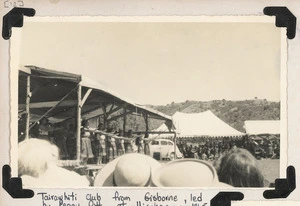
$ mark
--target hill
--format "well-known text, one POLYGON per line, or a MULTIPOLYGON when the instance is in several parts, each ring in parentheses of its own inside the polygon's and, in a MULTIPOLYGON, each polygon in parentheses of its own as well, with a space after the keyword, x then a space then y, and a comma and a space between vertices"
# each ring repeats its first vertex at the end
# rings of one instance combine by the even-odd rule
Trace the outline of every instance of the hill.
MULTIPOLYGON (((271 102, 264 99, 259 99, 239 101, 232 101, 222 99, 224 100, 200 101, 187 101, 180 103, 176 103, 172 102, 171 104, 158 106, 148 105, 148 106, 166 114, 171 116, 177 111, 188 113, 197 113, 206 111, 211 110, 215 115, 234 128, 242 132, 246 132, 243 127, 245 120, 280 120, 280 102, 271 102)), ((156 121, 153 121, 153 126, 157 127, 161 124, 156 121)))

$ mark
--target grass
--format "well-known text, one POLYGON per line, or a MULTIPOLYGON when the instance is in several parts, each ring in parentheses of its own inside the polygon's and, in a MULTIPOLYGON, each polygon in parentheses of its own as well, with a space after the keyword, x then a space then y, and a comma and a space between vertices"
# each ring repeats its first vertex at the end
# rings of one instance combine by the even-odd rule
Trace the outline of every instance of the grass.
POLYGON ((280 168, 280 163, 279 159, 264 159, 262 160, 258 160, 259 164, 259 167, 264 176, 264 178, 270 182, 270 183, 274 183, 275 181, 275 179, 279 178, 280 168))

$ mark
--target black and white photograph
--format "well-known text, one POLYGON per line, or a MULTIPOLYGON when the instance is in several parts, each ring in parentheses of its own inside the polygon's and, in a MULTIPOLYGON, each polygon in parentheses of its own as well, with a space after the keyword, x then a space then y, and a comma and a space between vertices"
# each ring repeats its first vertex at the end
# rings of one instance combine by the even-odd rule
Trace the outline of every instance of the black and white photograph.
POLYGON ((98 187, 145 187, 254 188, 274 187, 276 178, 280 177, 280 167, 286 168, 285 161, 287 135, 286 122, 286 77, 284 53, 286 49, 282 29, 274 26, 274 21, 258 21, 258 17, 251 21, 244 17, 216 18, 192 18, 110 17, 80 19, 55 17, 46 19, 42 17, 37 20, 30 20, 18 31, 19 37, 13 44, 18 45, 18 51, 11 59, 13 83, 15 87, 15 99, 11 108, 15 112, 11 119, 12 134, 11 140, 14 141, 18 174, 25 188, 98 187))

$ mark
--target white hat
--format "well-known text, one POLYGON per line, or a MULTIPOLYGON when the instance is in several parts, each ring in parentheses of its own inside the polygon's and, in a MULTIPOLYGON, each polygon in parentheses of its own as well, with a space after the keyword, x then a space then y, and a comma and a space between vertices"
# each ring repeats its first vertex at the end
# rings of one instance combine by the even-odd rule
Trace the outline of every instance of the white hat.
POLYGON ((102 168, 96 177, 94 182, 94 186, 121 186, 126 187, 124 186, 131 187, 133 186, 138 187, 149 186, 151 181, 151 177, 155 170, 161 167, 160 163, 151 157, 143 154, 135 153, 126 154, 121 156, 110 162, 102 168))
POLYGON ((180 160, 176 160, 168 163, 164 165, 155 172, 152 177, 152 186, 161 187, 225 187, 223 186, 232 187, 226 184, 218 182, 218 177, 214 167, 207 162, 201 160, 193 159, 182 159, 180 160))

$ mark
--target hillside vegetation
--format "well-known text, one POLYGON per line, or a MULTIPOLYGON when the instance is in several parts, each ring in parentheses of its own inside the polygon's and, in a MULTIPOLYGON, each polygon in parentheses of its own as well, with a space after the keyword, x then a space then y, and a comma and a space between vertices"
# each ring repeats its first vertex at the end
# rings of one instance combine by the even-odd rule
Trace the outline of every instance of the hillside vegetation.
MULTIPOLYGON (((258 99, 239 101, 232 101, 222 99, 224 100, 202 101, 187 101, 179 103, 175 103, 173 102, 170 104, 158 106, 148 105, 147 106, 155 109, 163 113, 171 116, 177 111, 188 113, 197 113, 206 111, 211 110, 215 115, 234 128, 241 132, 245 132, 245 129, 243 127, 245 120, 280 120, 280 102, 272 102, 265 100, 258 99)), ((126 128, 135 131, 145 131, 145 122, 143 118, 138 116, 128 115, 126 123, 126 128)), ((149 129, 151 130, 155 129, 165 122, 164 121, 156 120, 149 120, 149 129)), ((123 125, 123 121, 121 118, 116 121, 121 125, 123 125)))
POLYGON ((271 102, 266 100, 256 99, 252 100, 236 101, 230 101, 224 100, 202 101, 187 101, 180 103, 173 103, 163 106, 155 106, 147 105, 153 108, 168 115, 173 115, 177 111, 188 113, 197 113, 206 111, 211 110, 215 115, 234 128, 242 132, 246 132, 243 127, 245 120, 280 120, 280 102, 271 102))

